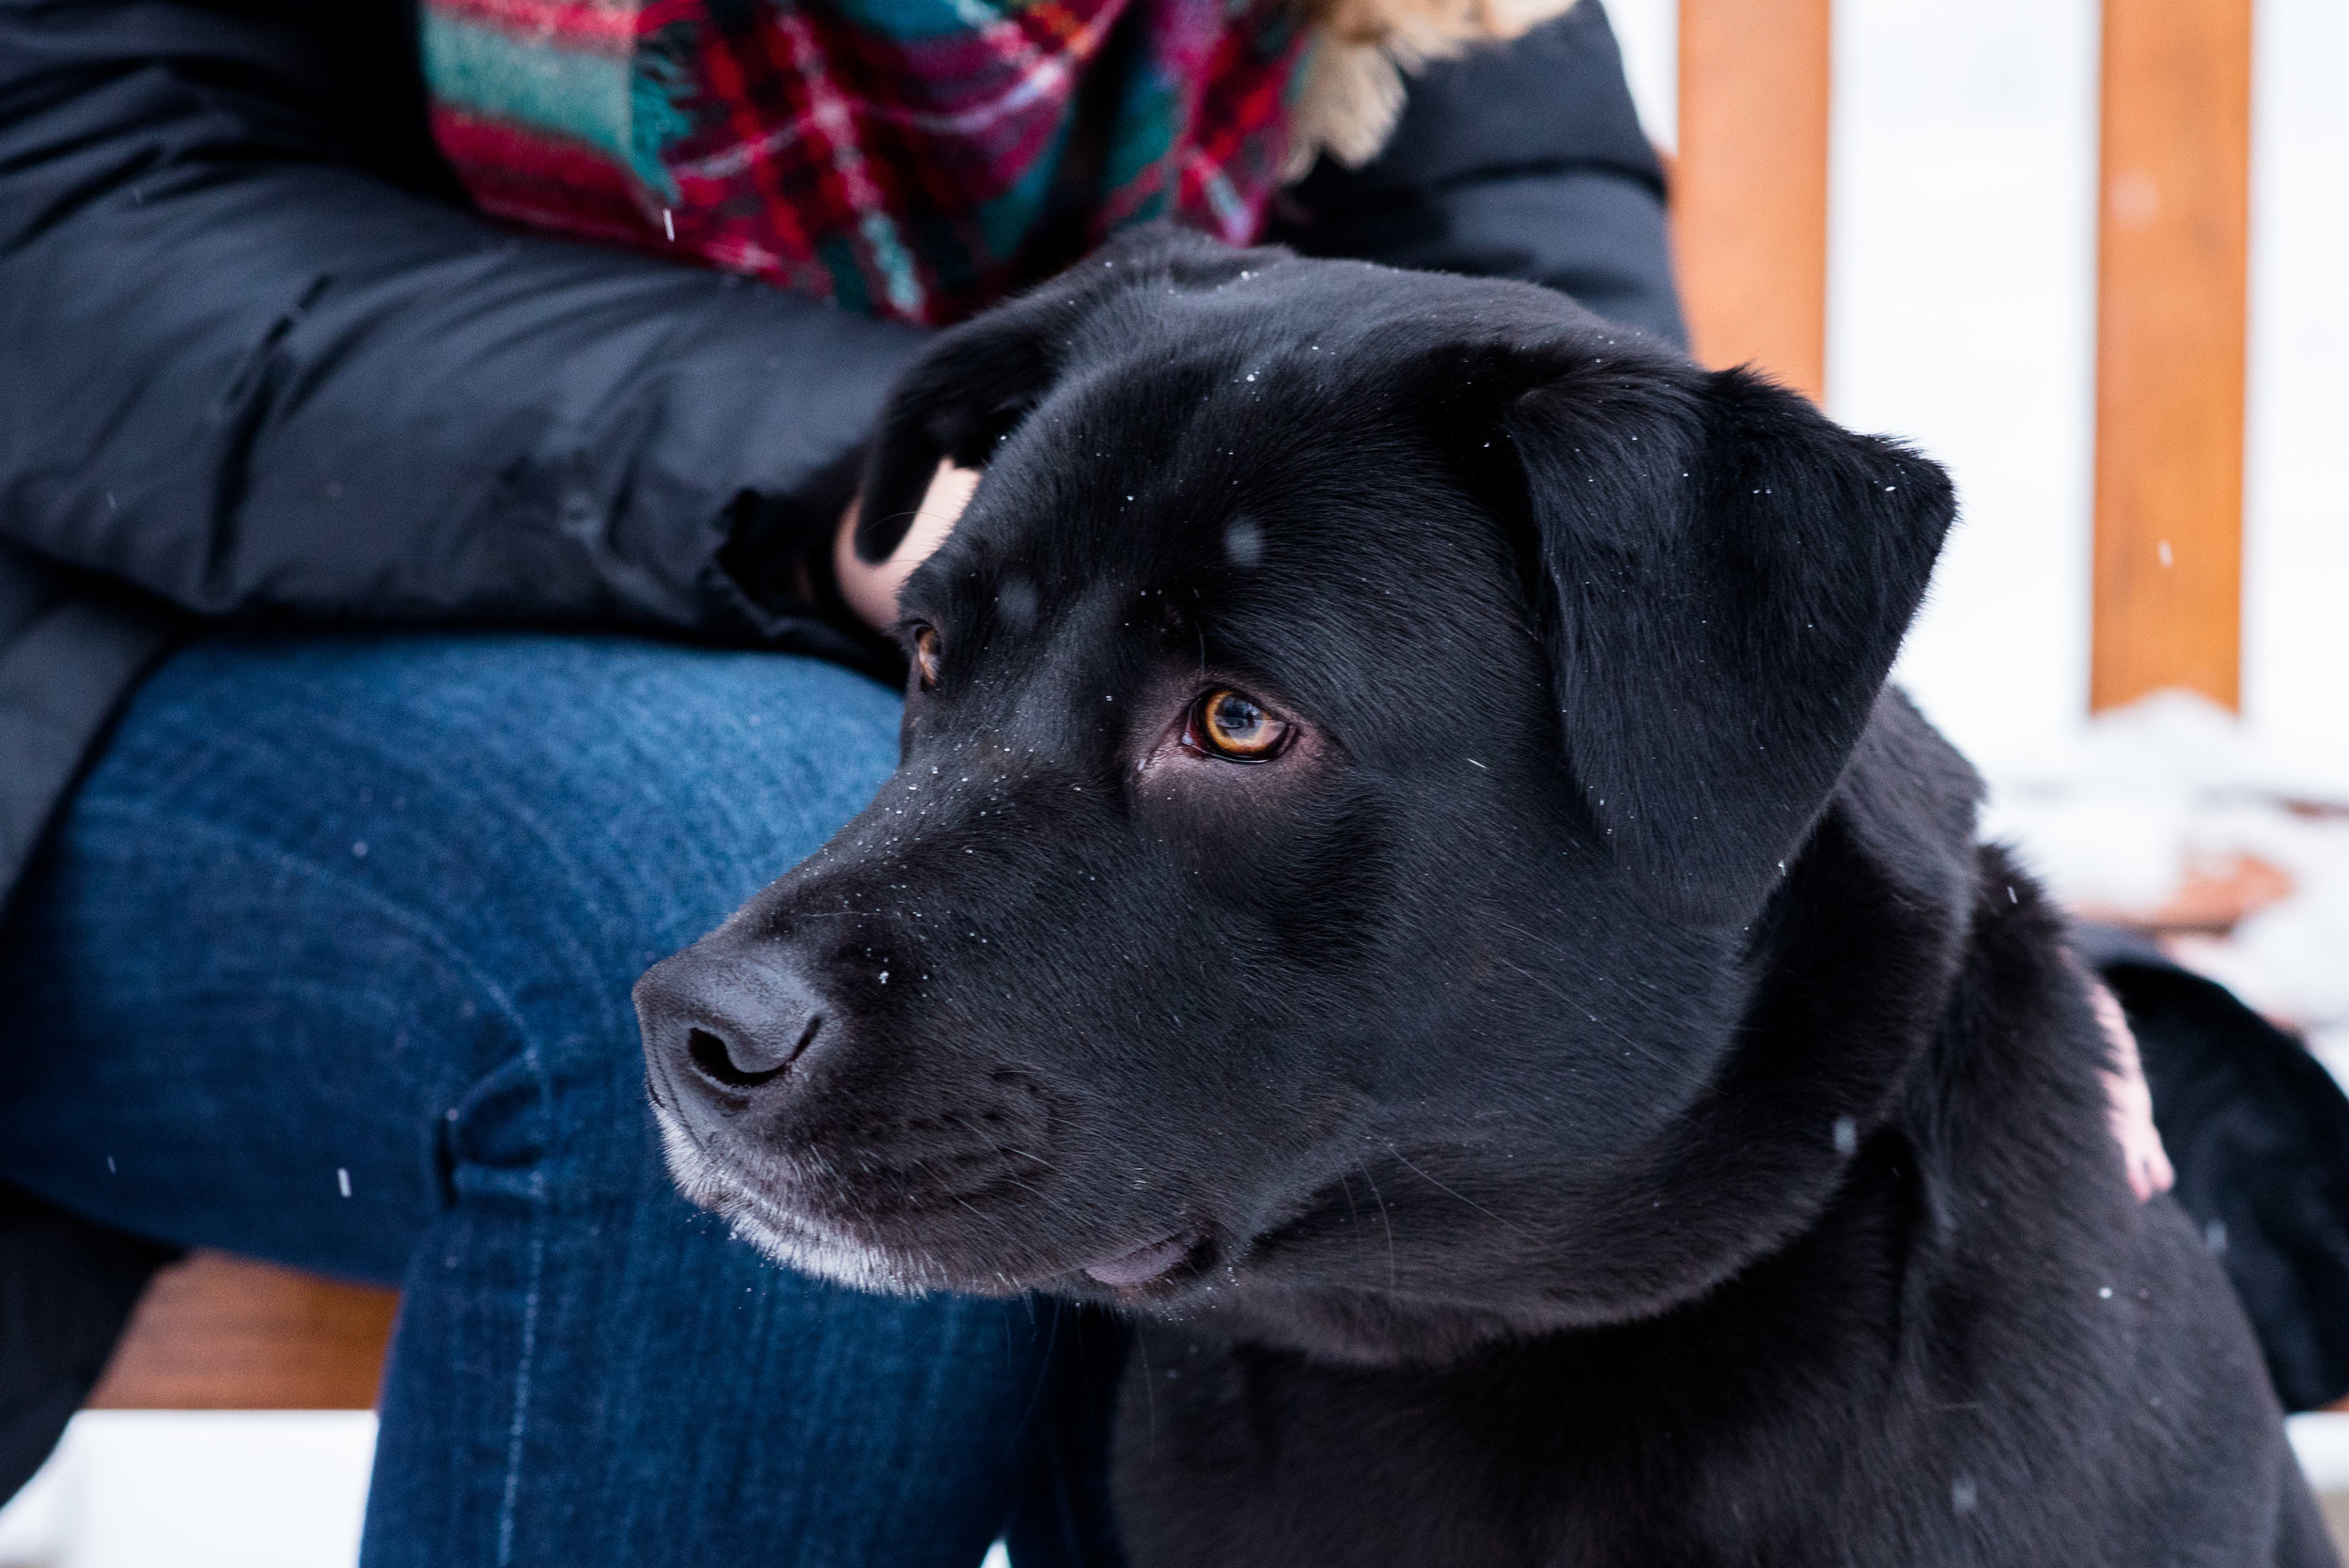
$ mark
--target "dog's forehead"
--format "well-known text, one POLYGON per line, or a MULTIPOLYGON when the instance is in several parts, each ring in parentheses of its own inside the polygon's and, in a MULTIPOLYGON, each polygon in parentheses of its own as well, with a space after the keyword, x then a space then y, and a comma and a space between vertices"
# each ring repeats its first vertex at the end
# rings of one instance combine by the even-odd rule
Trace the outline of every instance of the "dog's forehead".
POLYGON ((1331 506, 1371 506, 1442 479, 1430 412, 1458 382, 1425 362, 1443 339, 1422 323, 1405 339, 1318 312, 1241 309, 1231 300, 1185 296, 1123 321, 1113 342, 1073 352, 1054 384, 1000 447, 972 522, 998 558, 1028 557, 1086 582, 1118 569, 1138 582, 1192 579, 1203 571, 1254 566, 1283 533, 1315 528, 1331 506))
POLYGON ((1040 602, 1062 610, 1095 601, 1126 607, 1092 619, 1106 626, 1144 612, 1160 620, 1231 614, 1267 597, 1284 601, 1380 597, 1393 577, 1462 553, 1460 484, 1403 398, 1381 396, 1370 378, 1315 377, 1278 349, 1249 355, 1220 346, 1198 355, 1112 364, 1074 375, 1037 409, 1000 451, 941 563, 966 613, 1026 617, 1040 602), (1421 526, 1430 509, 1447 512, 1452 527, 1421 526))

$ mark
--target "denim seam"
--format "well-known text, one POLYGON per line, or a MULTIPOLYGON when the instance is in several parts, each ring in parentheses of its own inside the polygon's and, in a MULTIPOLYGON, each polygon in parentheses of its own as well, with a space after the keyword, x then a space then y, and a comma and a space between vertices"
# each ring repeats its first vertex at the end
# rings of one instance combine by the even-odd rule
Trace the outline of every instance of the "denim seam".
MULTIPOLYGON (((311 877, 366 904, 421 939, 480 989, 522 1042, 521 1061, 537 1088, 543 1126, 551 1137, 553 1129, 552 1090, 538 1041, 505 991, 466 959, 460 947, 429 921, 328 864, 295 854, 246 831, 211 822, 175 817, 163 813, 85 801, 75 815, 131 822, 148 822, 238 847, 275 863, 282 870, 311 877)), ((530 1269, 513 1395, 513 1408, 498 1524, 498 1568, 509 1568, 512 1559, 545 1259, 547 1196, 543 1152, 531 1172, 530 1269)))
MULTIPOLYGON (((529 1409, 545 1260, 545 1179, 542 1166, 533 1169, 531 1186, 533 1207, 530 1276, 524 1304, 521 1348, 515 1378, 514 1411, 508 1436, 506 1463, 498 1529, 497 1568, 508 1568, 512 1561, 523 1454, 529 1409)), ((542 1111, 551 1115, 551 1107, 546 1105, 546 1079, 542 1071, 534 1074, 541 1089, 542 1111)))

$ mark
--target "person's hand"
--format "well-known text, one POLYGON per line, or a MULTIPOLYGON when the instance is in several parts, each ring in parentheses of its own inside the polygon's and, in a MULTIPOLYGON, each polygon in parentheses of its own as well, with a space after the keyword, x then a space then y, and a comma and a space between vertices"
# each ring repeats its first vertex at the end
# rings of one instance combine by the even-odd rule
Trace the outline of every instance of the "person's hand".
POLYGON ((2170 1188, 2176 1177, 2154 1120, 2150 1091, 2142 1070, 2137 1044, 2119 1001, 2103 984, 2092 981, 2090 990, 2092 1004, 2110 1048, 2113 1068, 2102 1075, 2108 1100, 2109 1126, 2120 1148, 2131 1188, 2140 1202, 2170 1188))
POLYGON ((839 523, 833 546, 833 567, 843 598, 861 618, 878 630, 888 631, 896 624, 898 594, 908 575, 947 538, 981 477, 977 471, 959 468, 941 460, 905 536, 891 555, 880 563, 866 563, 858 557, 853 542, 862 499, 852 501, 839 523))

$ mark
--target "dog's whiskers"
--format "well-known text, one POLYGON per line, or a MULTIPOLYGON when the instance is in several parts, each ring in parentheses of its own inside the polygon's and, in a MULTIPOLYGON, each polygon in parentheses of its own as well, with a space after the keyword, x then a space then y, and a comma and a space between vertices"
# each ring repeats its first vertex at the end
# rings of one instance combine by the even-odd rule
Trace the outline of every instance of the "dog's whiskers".
POLYGON ((1531 1238, 1531 1234, 1519 1226, 1478 1203, 1434 1177, 1400 1153, 1399 1149, 1391 1143, 1388 1153, 1404 1166, 1441 1191, 1516 1234, 1531 1238))
POLYGON ((1391 1216, 1366 1159, 1359 1161, 1366 1181, 1370 1185, 1378 1206, 1386 1240, 1390 1268, 1390 1291, 1397 1289, 1397 1269, 1391 1216))

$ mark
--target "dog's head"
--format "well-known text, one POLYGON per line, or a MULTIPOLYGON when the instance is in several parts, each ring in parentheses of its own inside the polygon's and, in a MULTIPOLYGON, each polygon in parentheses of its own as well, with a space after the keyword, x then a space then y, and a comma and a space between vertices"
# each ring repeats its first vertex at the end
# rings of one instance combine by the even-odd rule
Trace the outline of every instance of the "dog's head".
POLYGON ((1405 273, 1154 235, 941 337, 894 394, 871 456, 859 550, 885 555, 941 458, 986 471, 957 528, 901 596, 910 669, 900 768, 871 806, 816 855, 639 985, 654 1098, 680 1185, 778 1258, 862 1287, 1001 1292, 1040 1288, 1162 1310, 1284 1315, 1325 1349, 1374 1356, 1392 1334, 1602 1319, 1652 1309, 1718 1277, 1834 1177, 1838 1066, 1822 1065, 1803 1144, 1763 1160, 1767 1213, 1685 1214, 1693 1124, 1793 1088, 1724 1083, 1755 989, 1749 955, 1868 720, 1952 511, 1942 473, 1904 448, 1843 431, 1791 394, 1744 372, 1707 373, 1533 287, 1405 273))

